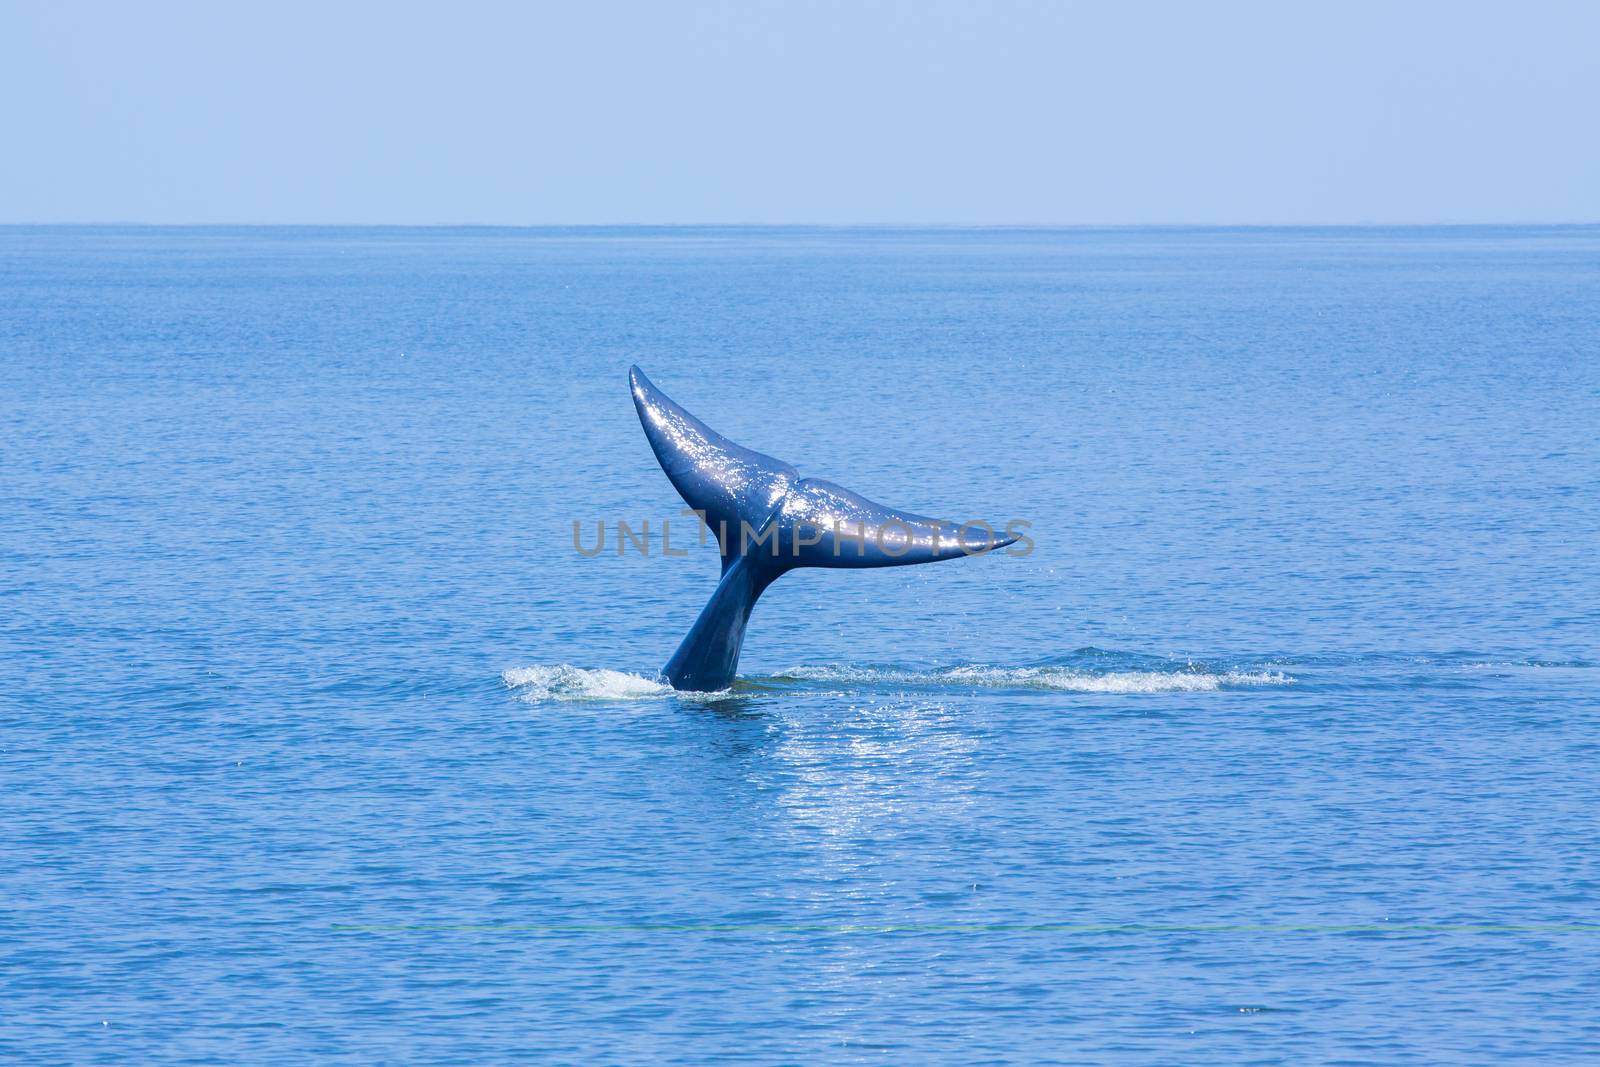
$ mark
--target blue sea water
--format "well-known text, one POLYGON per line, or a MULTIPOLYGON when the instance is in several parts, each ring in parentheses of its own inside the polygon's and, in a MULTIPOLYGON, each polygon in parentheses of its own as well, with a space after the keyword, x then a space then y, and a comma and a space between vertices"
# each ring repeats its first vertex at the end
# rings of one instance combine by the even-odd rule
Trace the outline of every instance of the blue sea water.
POLYGON ((1440 1063, 1600 1057, 1600 229, 538 230, 9 228, 0 240, 0 1055, 22 1062, 1440 1063), (890 504, 949 518, 1030 521, 1034 552, 872 572, 802 571, 782 579, 757 605, 737 687, 713 696, 678 696, 653 680, 716 582, 715 547, 698 545, 640 431, 624 379, 630 362, 723 434, 890 504), (684 556, 575 552, 572 523, 673 522, 684 556))

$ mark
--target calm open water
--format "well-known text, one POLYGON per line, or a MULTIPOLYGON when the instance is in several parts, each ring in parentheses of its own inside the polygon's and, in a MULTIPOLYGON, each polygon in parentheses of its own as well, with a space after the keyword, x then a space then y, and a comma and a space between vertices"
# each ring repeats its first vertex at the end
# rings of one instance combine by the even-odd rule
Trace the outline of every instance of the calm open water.
POLYGON ((1594 1061, 1600 1042, 1600 229, 895 230, 455 230, 11 228, 0 238, 0 1055, 32 1062, 556 1061, 560 1062, 1207 1063, 1594 1061), (680 698, 652 681, 716 583, 715 551, 675 525, 686 558, 577 554, 571 523, 675 519, 680 505, 639 430, 624 375, 635 360, 673 397, 726 435, 897 507, 946 517, 1031 521, 1037 551, 877 572, 804 571, 779 581, 758 605, 735 691, 680 698))

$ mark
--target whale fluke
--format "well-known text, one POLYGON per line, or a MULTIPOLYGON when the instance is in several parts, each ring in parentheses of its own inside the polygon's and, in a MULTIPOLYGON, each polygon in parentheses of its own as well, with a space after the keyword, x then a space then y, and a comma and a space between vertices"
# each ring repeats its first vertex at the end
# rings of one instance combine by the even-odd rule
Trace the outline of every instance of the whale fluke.
POLYGON ((723 579, 662 673, 676 689, 710 691, 727 687, 735 677, 746 625, 757 598, 780 575, 798 567, 857 568, 908 565, 981 554, 1015 543, 1016 537, 998 535, 991 524, 958 524, 885 507, 827 480, 802 477, 792 465, 727 440, 670 399, 634 365, 628 376, 638 416, 660 466, 689 507, 701 513, 720 545, 723 579))

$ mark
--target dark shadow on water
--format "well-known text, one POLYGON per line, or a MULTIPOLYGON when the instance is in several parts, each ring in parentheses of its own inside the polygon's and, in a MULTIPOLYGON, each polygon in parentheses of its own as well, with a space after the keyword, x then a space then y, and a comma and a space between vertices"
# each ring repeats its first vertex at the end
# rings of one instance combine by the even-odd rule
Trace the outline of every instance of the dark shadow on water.
POLYGON ((736 678, 729 690, 716 695, 691 699, 680 697, 680 704, 688 710, 706 710, 720 717, 732 719, 748 719, 765 717, 766 712, 761 708, 767 699, 780 695, 784 691, 775 687, 736 678))
POLYGON ((765 717, 765 712, 760 709, 761 700, 758 695, 733 694, 708 700, 684 701, 683 705, 690 710, 702 710, 707 711, 719 717, 731 719, 755 719, 765 717))

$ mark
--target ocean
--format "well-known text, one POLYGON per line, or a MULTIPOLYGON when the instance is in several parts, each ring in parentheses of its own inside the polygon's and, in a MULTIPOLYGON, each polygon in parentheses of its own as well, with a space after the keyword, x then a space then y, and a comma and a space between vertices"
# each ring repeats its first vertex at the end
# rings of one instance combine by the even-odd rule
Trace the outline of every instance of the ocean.
POLYGON ((0 1055, 22 1062, 1312 1063, 1593 1062, 1600 1052, 1600 228, 1106 229, 450 229, 0 228, 0 1055), (717 563, 650 453, 626 386, 630 364, 727 437, 894 506, 949 519, 1028 522, 1033 551, 874 571, 800 570, 772 586, 755 609, 736 686, 718 694, 677 694, 655 678, 716 584, 717 563), (650 551, 615 551, 617 522, 651 525, 650 551))

